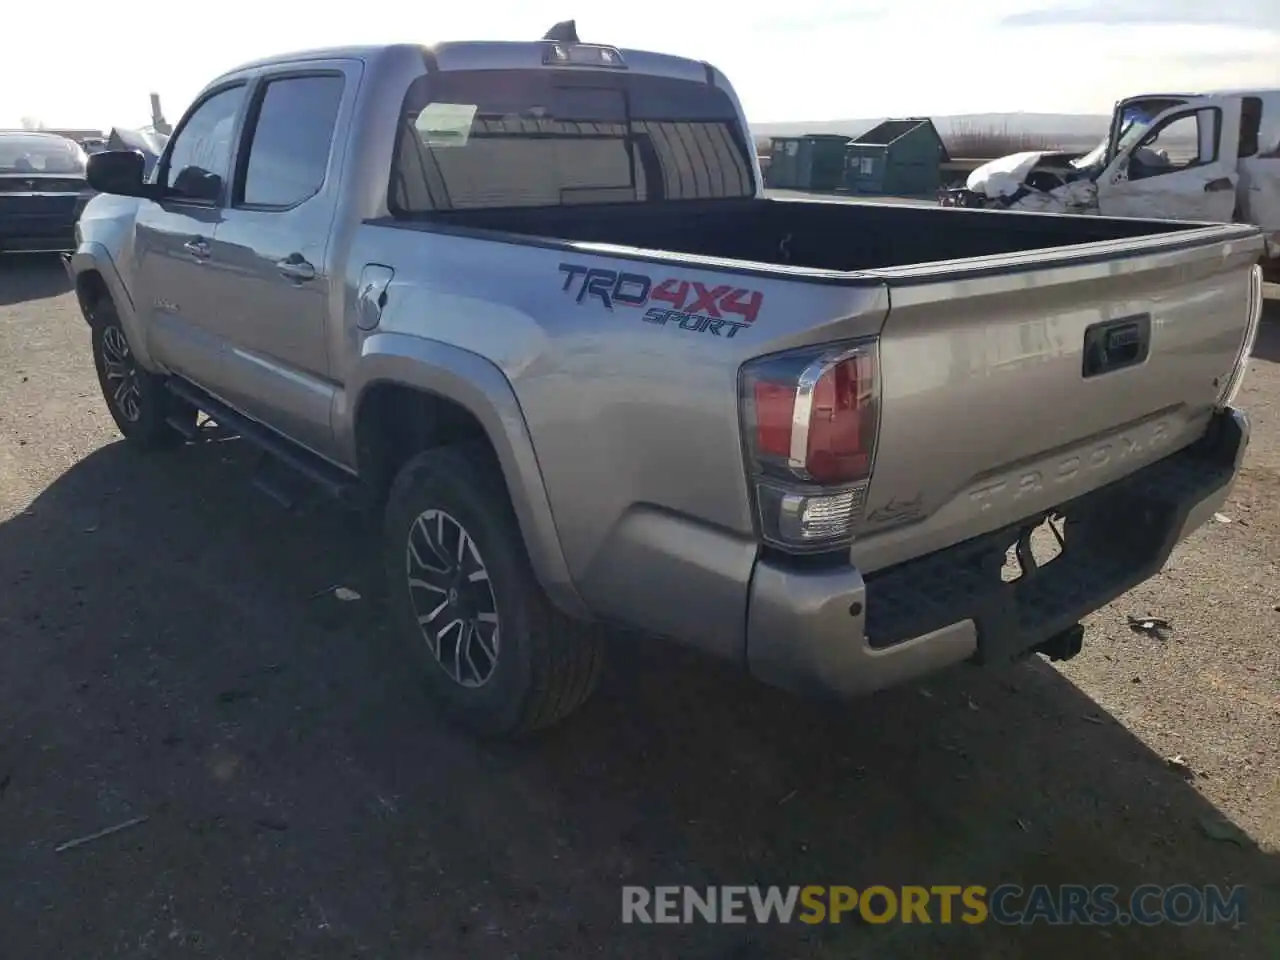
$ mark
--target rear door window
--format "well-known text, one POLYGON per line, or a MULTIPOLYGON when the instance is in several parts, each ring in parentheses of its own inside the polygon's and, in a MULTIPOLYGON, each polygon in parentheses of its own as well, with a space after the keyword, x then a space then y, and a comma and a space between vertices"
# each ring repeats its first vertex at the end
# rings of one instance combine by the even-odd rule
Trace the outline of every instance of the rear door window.
POLYGON ((261 95, 250 134, 243 178, 237 189, 236 205, 273 209, 285 209, 298 205, 318 193, 324 183, 333 141, 338 112, 343 93, 344 79, 340 74, 286 77, 268 81, 261 95))
POLYGON ((714 86, 650 76, 621 77, 609 74, 498 70, 445 72, 419 79, 406 97, 392 175, 390 203, 394 215, 407 216, 439 210, 553 206, 594 203, 647 202, 751 196, 754 190, 749 149, 742 136, 731 100, 714 86))

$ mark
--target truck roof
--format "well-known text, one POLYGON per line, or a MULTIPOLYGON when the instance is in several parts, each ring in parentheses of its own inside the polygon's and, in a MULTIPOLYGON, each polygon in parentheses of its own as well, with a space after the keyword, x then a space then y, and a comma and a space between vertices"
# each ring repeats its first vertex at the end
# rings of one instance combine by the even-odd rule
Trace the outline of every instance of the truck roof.
POLYGON ((40 140, 51 141, 72 139, 63 134, 46 130, 30 130, 23 128, 0 128, 0 136, 29 138, 33 140, 40 140))
POLYGON ((427 47, 415 44, 380 44, 376 45, 357 45, 307 49, 273 55, 242 63, 221 73, 217 79, 233 75, 245 71, 282 63, 345 59, 366 60, 383 53, 396 49, 418 49, 425 53, 427 47))
POLYGON ((1125 101, 1140 99, 1168 97, 1197 98, 1235 96, 1253 96, 1271 98, 1280 95, 1280 88, 1258 88, 1235 88, 1202 90, 1194 92, 1180 91, 1165 91, 1145 93, 1124 98, 1125 101))
MULTIPOLYGON (((442 69, 536 69, 544 67, 543 54, 548 44, 559 41, 450 41, 433 44, 402 43, 319 48, 275 55, 244 63, 219 75, 214 83, 245 71, 286 63, 342 59, 369 61, 390 55, 411 54, 428 58, 442 69)), ((565 45, 587 47, 607 47, 618 52, 627 68, 633 72, 661 75, 700 82, 725 82, 715 69, 705 62, 653 52, 613 47, 607 44, 580 42, 565 45)))

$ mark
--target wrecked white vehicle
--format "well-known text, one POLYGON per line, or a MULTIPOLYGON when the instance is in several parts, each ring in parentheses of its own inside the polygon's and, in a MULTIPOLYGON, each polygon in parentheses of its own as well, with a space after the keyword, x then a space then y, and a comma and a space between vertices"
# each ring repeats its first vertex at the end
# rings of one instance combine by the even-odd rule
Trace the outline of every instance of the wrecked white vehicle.
POLYGON ((1280 90, 1198 94, 1166 94, 1135 96, 1117 103, 1109 135, 1094 150, 1082 155, 1059 152, 1025 152, 994 160, 972 171, 964 188, 943 191, 939 199, 944 205, 1141 218, 1253 223, 1266 231, 1269 273, 1280 267, 1280 90))
POLYGON ((112 127, 106 140, 106 150, 133 150, 142 154, 144 161, 144 176, 148 176, 163 151, 168 139, 166 135, 150 129, 137 129, 112 127))

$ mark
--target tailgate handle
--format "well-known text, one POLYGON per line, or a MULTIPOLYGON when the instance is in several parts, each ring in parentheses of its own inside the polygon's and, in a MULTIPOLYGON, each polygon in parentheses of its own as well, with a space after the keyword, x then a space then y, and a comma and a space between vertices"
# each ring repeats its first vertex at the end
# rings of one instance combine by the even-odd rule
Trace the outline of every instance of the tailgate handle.
POLYGON ((1143 314, 1092 325, 1085 330, 1082 369, 1082 375, 1086 378, 1141 364, 1146 360, 1150 346, 1150 314, 1143 314))

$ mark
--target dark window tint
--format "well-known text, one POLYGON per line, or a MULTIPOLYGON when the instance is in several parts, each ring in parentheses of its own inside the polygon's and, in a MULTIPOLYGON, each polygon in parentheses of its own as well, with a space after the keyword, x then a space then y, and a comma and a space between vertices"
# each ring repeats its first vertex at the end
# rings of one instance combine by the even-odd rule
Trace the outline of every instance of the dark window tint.
POLYGON ((172 191, 187 198, 205 201, 217 201, 230 166, 236 117, 245 94, 243 85, 218 92, 202 102, 173 138, 164 182, 172 191))
POLYGON ((1259 111, 1259 131, 1258 135, 1259 143, 1258 157, 1271 159, 1280 158, 1280 108, 1280 102, 1269 96, 1259 111))
POLYGON ((725 93, 710 85, 655 77, 578 74, 547 70, 446 72, 416 80, 406 99, 391 182, 390 207, 400 216, 439 210, 743 197, 753 193, 750 153, 738 125, 736 111, 725 93))
POLYGON ((1239 158, 1249 158, 1259 153, 1260 147, 1260 137, 1263 109, 1263 104, 1261 99, 1257 97, 1242 97, 1241 126, 1238 153, 1239 158))
POLYGON ((239 203, 288 208, 318 193, 325 179, 344 82, 342 76, 311 76, 276 80, 267 84, 252 135, 239 203))

